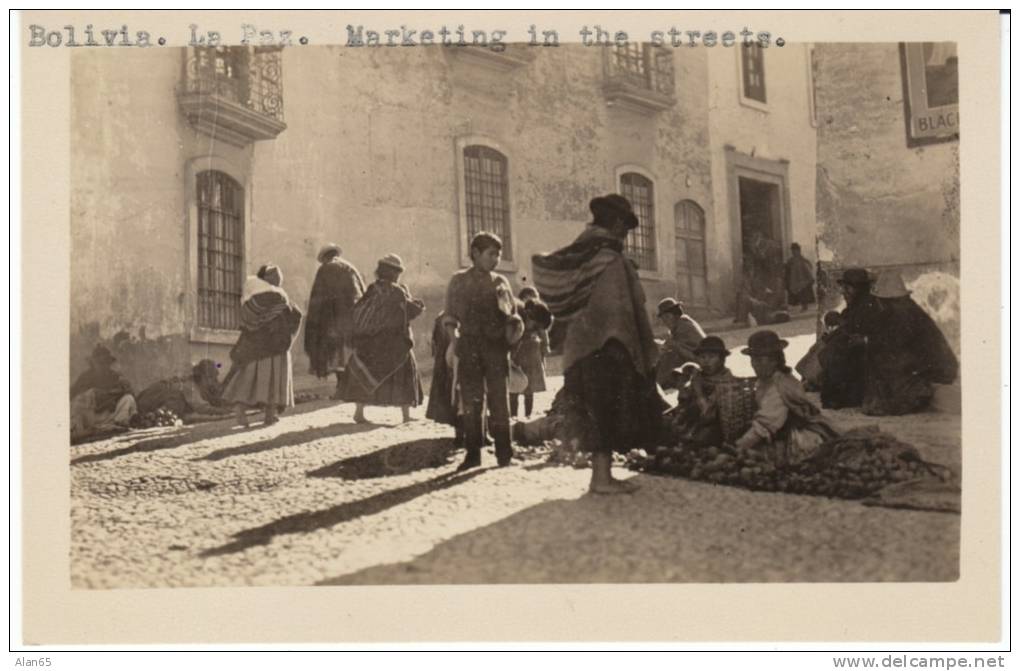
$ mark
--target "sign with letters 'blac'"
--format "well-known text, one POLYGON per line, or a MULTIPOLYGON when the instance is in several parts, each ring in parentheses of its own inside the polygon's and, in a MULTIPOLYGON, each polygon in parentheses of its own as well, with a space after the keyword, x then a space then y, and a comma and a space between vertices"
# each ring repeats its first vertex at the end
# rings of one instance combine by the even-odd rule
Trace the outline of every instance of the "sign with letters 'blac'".
POLYGON ((901 43, 901 52, 908 146, 916 146, 959 138, 959 108, 958 63, 956 43, 952 42, 901 43))

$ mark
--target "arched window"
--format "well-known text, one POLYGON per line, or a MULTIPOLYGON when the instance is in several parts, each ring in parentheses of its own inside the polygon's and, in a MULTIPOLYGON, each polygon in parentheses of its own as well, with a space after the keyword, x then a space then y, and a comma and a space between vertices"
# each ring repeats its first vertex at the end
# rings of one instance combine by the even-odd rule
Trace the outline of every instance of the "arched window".
POLYGON ((629 200, 639 220, 639 226, 630 232, 625 241, 625 253, 636 261, 641 269, 653 271, 657 269, 653 181, 639 173, 629 172, 620 176, 620 193, 629 200))
POLYGON ((464 176, 464 196, 467 242, 478 232, 487 231, 497 234, 503 241, 502 257, 508 261, 512 259, 508 160, 506 156, 491 147, 480 145, 470 145, 463 148, 464 176))
POLYGON ((676 238, 676 257, 677 297, 683 301, 692 305, 704 306, 708 304, 707 287, 707 271, 705 241, 705 214, 701 207, 691 200, 684 200, 677 203, 674 208, 674 214, 676 238))
POLYGON ((197 173, 197 237, 198 241, 197 260, 197 320, 199 326, 216 329, 239 329, 240 303, 244 278, 244 237, 245 233, 244 208, 244 188, 226 173, 212 170, 197 173))

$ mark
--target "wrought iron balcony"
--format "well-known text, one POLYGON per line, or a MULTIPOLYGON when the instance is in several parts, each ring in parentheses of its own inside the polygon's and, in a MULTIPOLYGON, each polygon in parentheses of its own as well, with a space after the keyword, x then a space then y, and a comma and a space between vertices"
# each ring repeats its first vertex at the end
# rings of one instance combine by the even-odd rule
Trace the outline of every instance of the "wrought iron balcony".
POLYGON ((281 48, 275 47, 188 47, 183 79, 177 93, 179 106, 191 125, 201 132, 217 139, 242 147, 255 141, 273 139, 286 129, 283 114, 281 48))
POLYGON ((655 113, 676 105, 673 53, 670 49, 649 44, 629 43, 625 45, 603 50, 605 80, 604 93, 609 104, 617 104, 645 113, 655 113))

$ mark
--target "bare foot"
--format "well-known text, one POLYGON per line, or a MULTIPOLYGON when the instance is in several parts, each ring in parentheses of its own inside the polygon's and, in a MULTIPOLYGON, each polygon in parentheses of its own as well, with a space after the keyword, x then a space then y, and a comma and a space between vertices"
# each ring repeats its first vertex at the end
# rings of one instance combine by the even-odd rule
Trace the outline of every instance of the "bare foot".
POLYGON ((629 494, 635 492, 640 486, 628 481, 614 479, 610 479, 608 482, 592 483, 589 488, 589 492, 596 494, 608 495, 619 494, 629 494))
POLYGON ((354 422, 360 424, 368 424, 369 422, 364 415, 359 413, 354 416, 354 422))

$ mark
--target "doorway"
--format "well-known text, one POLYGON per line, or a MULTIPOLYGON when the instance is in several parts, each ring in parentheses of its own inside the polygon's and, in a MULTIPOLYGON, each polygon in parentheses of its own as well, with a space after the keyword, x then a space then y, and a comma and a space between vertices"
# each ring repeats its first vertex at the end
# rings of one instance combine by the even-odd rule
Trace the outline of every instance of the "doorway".
POLYGON ((750 292, 753 297, 779 306, 784 296, 784 250, 782 208, 782 195, 779 184, 738 176, 741 258, 739 267, 742 273, 741 281, 745 290, 750 292))

